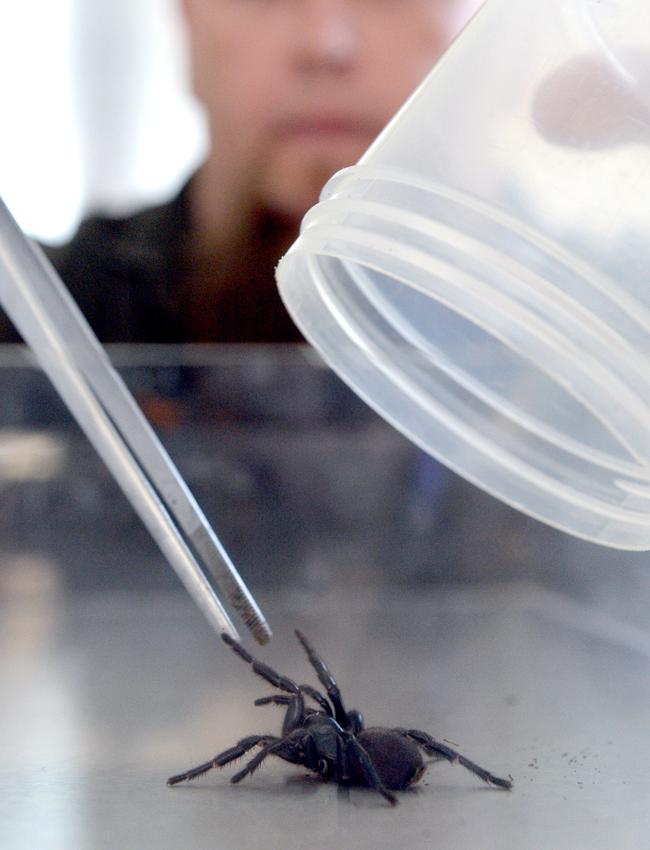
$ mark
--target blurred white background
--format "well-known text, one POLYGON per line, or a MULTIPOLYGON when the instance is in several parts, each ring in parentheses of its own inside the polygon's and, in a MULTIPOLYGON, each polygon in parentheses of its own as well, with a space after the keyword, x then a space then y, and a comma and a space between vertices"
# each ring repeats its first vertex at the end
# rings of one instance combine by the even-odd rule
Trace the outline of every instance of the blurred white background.
POLYGON ((189 91, 184 35, 175 0, 24 0, 0 4, 0 102, 3 111, 0 141, 0 193, 25 231, 47 242, 61 242, 71 235, 83 213, 97 209, 119 212, 172 195, 200 159, 205 145, 205 132, 201 114, 189 91))

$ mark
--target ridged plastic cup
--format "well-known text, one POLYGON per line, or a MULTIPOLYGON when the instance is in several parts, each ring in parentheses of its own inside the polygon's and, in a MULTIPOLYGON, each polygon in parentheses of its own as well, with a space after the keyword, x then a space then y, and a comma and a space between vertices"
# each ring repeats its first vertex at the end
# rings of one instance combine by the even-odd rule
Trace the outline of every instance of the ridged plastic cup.
POLYGON ((622 549, 650 549, 650 2, 646 0, 489 0, 356 166, 335 174, 304 220, 300 236, 277 268, 280 293, 299 328, 338 374, 389 422, 453 470, 518 509, 577 536, 622 549))

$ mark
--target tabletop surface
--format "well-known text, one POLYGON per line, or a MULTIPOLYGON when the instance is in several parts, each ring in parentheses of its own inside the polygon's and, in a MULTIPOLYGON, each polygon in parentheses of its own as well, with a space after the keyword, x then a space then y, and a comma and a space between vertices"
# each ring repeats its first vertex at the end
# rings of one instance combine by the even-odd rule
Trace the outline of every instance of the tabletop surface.
POLYGON ((489 787, 458 765, 437 761, 394 808, 370 789, 338 787, 272 757, 238 786, 229 782, 234 766, 212 771, 192 782, 169 788, 165 778, 206 760, 251 733, 280 733, 282 707, 252 705, 273 690, 216 638, 38 373, 23 363, 0 362, 0 376, 10 391, 0 425, 0 695, 0 846, 20 850, 147 848, 386 849, 401 848, 536 848, 605 850, 650 847, 650 629, 647 621, 650 581, 646 555, 615 552, 575 540, 519 515, 445 472, 363 408, 304 352, 226 350, 175 360, 163 351, 135 361, 118 351, 114 356, 262 607, 275 633, 271 645, 257 648, 241 628, 243 642, 259 659, 301 682, 318 683, 292 630, 302 629, 332 668, 348 706, 362 709, 368 725, 422 728, 496 774, 515 778, 512 792, 489 787))

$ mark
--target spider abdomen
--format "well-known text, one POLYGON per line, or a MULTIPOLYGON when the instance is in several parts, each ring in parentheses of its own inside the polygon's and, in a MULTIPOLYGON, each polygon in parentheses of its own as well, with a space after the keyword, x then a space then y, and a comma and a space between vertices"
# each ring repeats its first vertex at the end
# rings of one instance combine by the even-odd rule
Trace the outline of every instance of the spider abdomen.
POLYGON ((371 727, 359 733, 357 737, 358 741, 368 754, 381 781, 386 788, 393 790, 403 790, 418 781, 426 769, 426 765, 419 749, 415 743, 396 730, 382 727, 371 727))

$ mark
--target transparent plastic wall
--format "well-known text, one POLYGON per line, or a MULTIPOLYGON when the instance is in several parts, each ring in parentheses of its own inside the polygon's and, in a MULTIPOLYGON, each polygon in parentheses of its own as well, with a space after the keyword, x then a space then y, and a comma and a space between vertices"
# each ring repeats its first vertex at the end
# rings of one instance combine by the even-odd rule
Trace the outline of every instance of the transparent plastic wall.
POLYGON ((358 164, 334 176, 304 220, 301 235, 278 268, 280 290, 297 323, 326 359, 361 396, 413 440, 462 475, 512 505, 559 528, 600 543, 631 549, 650 548, 650 23, 650 3, 608 0, 489 0, 358 164))

